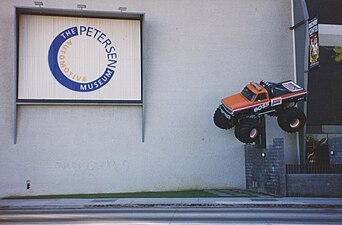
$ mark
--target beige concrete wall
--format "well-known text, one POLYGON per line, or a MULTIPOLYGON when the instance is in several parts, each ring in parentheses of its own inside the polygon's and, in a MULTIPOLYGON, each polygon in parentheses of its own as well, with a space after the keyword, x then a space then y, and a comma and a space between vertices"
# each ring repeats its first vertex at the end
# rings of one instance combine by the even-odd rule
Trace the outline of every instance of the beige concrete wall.
MULTIPOLYGON (((171 0, 167 1, 155 0, 143 0, 119 1, 101 0, 97 1, 85 0, 80 3, 87 5, 87 10, 108 11, 116 11, 121 6, 128 6, 128 12, 140 12, 145 14, 143 41, 144 48, 145 122, 145 143, 141 142, 141 111, 139 107, 87 106, 40 106, 34 105, 18 107, 18 142, 14 145, 14 106, 16 82, 15 29, 15 7, 33 7, 33 1, 23 0, 1 1, 0 14, 0 56, 0 132, 0 196, 39 194, 154 191, 208 188, 245 187, 244 145, 235 139, 233 130, 225 131, 215 127, 212 121, 213 114, 221 98, 240 91, 247 82, 261 80, 280 81, 293 78, 293 61, 291 23, 291 0, 220 0, 171 0), (31 180, 31 190, 26 190, 26 180, 31 180)), ((273 118, 268 120, 268 140, 278 137, 285 137, 285 146, 289 146, 286 155, 296 154, 295 134, 289 135, 282 132, 273 118)), ((80 1, 70 0, 44 1, 44 8, 75 9, 80 1)))

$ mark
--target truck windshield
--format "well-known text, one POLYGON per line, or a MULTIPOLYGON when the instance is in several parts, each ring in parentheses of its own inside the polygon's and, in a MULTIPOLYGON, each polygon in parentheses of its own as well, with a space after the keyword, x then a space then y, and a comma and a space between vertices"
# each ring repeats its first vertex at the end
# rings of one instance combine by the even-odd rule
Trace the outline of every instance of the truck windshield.
POLYGON ((242 90, 241 94, 248 100, 251 101, 253 101, 255 97, 255 95, 251 90, 246 87, 242 90))

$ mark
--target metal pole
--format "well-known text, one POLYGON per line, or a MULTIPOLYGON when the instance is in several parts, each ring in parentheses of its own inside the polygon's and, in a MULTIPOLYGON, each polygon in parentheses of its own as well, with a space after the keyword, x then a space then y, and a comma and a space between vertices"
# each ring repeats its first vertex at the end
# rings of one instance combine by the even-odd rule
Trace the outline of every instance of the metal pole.
POLYGON ((260 148, 262 148, 266 149, 266 122, 264 114, 263 116, 262 114, 259 118, 260 133, 259 138, 256 144, 259 145, 260 148))
POLYGON ((141 111, 141 116, 142 130, 142 143, 144 143, 145 129, 145 121, 144 108, 144 104, 142 104, 141 111))
POLYGON ((15 101, 14 114, 14 128, 13 126, 14 130, 14 144, 17 144, 17 105, 15 101))

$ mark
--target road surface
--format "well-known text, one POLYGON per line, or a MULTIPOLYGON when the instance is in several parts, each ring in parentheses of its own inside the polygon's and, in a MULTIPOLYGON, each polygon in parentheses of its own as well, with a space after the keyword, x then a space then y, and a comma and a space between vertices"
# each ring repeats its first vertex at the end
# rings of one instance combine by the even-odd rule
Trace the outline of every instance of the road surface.
POLYGON ((132 208, 110 209, 71 209, 49 210, 4 210, 0 211, 0 224, 170 224, 174 225, 179 224, 342 224, 342 208, 168 208, 132 208))

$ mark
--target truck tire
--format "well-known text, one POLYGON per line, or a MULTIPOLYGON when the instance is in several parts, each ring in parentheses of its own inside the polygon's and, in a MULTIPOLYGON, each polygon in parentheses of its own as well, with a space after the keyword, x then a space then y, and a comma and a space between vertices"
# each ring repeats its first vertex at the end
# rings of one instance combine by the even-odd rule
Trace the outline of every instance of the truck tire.
POLYGON ((234 123, 230 120, 226 118, 219 108, 217 108, 217 110, 215 112, 213 119, 216 126, 222 129, 229 129, 233 127, 234 125, 234 123))
POLYGON ((285 131, 291 133, 297 132, 304 126, 306 121, 306 117, 303 111, 297 108, 289 108, 287 109, 282 111, 279 115, 277 120, 280 127, 285 131))
POLYGON ((238 140, 244 143, 248 143, 246 144, 252 143, 256 141, 258 137, 260 132, 260 128, 259 121, 258 119, 247 118, 242 120, 236 125, 235 130, 235 135, 238 140))

